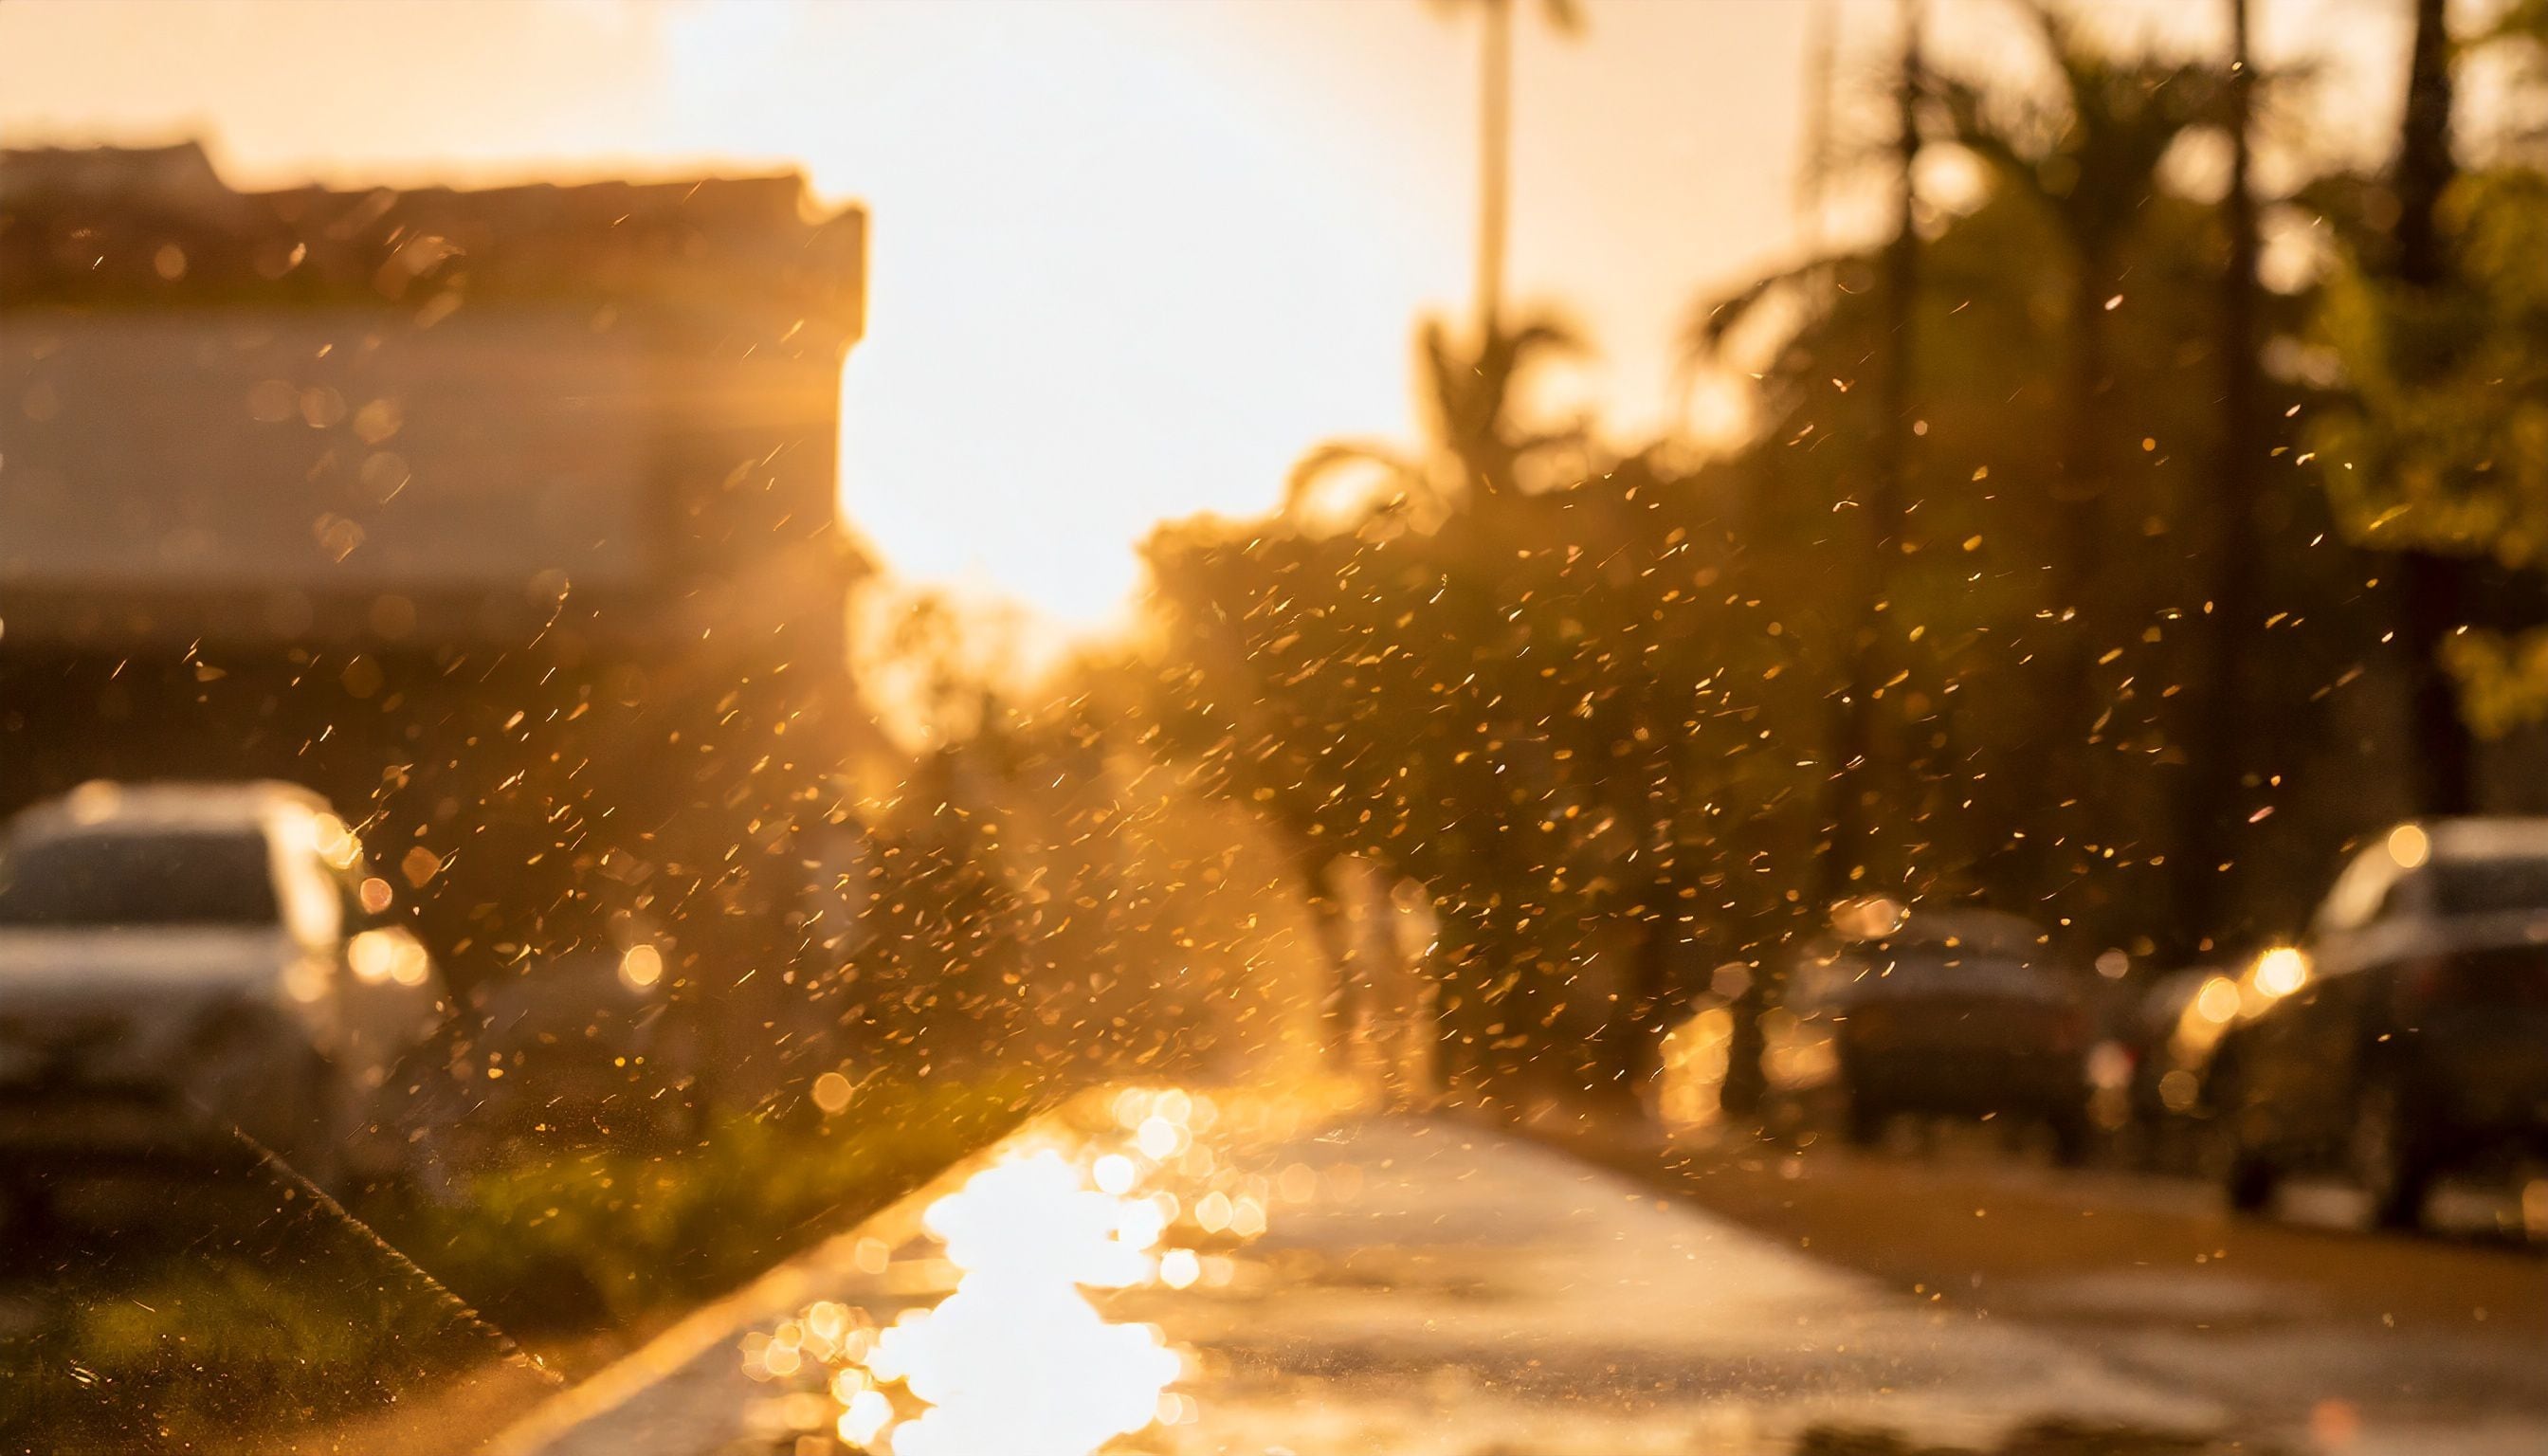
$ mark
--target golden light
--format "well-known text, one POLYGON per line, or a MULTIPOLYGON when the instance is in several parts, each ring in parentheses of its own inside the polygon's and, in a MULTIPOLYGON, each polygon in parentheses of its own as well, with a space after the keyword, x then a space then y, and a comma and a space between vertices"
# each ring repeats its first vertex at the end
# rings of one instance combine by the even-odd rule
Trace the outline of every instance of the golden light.
POLYGON ((811 1092, 812 1099, 819 1110, 828 1116, 840 1114, 850 1104, 855 1088, 849 1077, 836 1070, 824 1072, 815 1079, 811 1092))
POLYGON ((857 1391, 844 1404, 844 1410, 836 1423, 836 1430, 842 1440, 859 1447, 868 1446, 891 1423, 893 1411, 890 1400, 880 1392, 870 1388, 857 1391))
POLYGON ((365 933, 354 938, 347 948, 348 963, 358 979, 368 983, 377 983, 389 979, 395 958, 395 950, 388 938, 377 933, 365 933))
POLYGON ((1268 1228, 1266 1209, 1262 1201, 1251 1195, 1244 1195, 1233 1201, 1228 1227, 1229 1232, 1238 1237, 1251 1239, 1262 1235, 1268 1228))
POLYGON ((391 982, 408 987, 421 986, 429 976, 430 961, 422 947, 407 936, 392 931, 366 931, 354 937, 347 945, 347 964, 359 980, 372 984, 391 982))
POLYGON ((102 823, 112 817, 122 805, 123 793, 120 785, 108 780, 90 780, 80 784, 67 796, 66 806, 72 823, 84 827, 102 823))
POLYGON ((1155 1115, 1143 1120, 1136 1134, 1136 1144, 1144 1155, 1155 1161, 1164 1161, 1177 1153, 1186 1145, 1187 1134, 1184 1128, 1164 1117, 1155 1115))
POLYGON ((618 972, 623 982, 633 989, 646 990, 656 985, 661 979, 663 968, 662 955, 656 947, 643 943, 628 948, 621 956, 618 972))
MULTIPOLYGON (((1266 1232, 1268 1205, 1279 1195, 1296 1204, 1317 1196, 1316 1170, 1295 1163, 1278 1177, 1241 1175, 1195 1140, 1195 1134, 1240 1113, 1181 1090, 1137 1089, 1119 1094, 1111 1108, 1121 1128, 1081 1147, 1040 1138, 1001 1157, 926 1208, 920 1223, 959 1274, 953 1292, 933 1307, 905 1308, 882 1329, 860 1308, 818 1300, 794 1319, 742 1339, 742 1369, 754 1381, 786 1383, 801 1373, 823 1376, 814 1419, 802 1419, 796 1391, 768 1403, 772 1430, 799 1432, 829 1427, 858 1449, 911 1456, 994 1451, 1022 1456, 1088 1456, 1150 1424, 1188 1424, 1200 1417, 1196 1401, 1167 1390, 1187 1369, 1156 1326, 1109 1320, 1084 1291, 1140 1286, 1175 1291, 1229 1288, 1241 1275, 1233 1257, 1181 1246, 1151 1253, 1189 1212, 1197 1228, 1248 1241, 1266 1232), (1142 1129, 1174 1131, 1186 1153, 1167 1163, 1136 1153, 1126 1139, 1142 1129), (1151 1179, 1179 1182, 1188 1197, 1160 1188, 1138 1191, 1151 1179)), ((857 1267, 866 1275, 886 1273, 892 1251, 872 1237, 858 1243, 857 1267)))
POLYGON ((360 904, 366 913, 376 915, 383 913, 389 909, 394 899, 394 890, 387 880, 377 876, 368 876, 361 882, 358 892, 360 904))
POLYGON ((1218 1233, 1228 1228, 1232 1212, 1232 1203, 1227 1195, 1217 1190, 1206 1194, 1199 1202, 1195 1210, 1196 1224, 1208 1233, 1218 1233))
POLYGON ((317 816, 312 826, 313 846, 323 862, 333 868, 343 870, 352 868, 361 856, 361 845, 342 820, 331 813, 322 813, 317 816))
POLYGON ((1832 919, 1834 928, 1846 937, 1867 940, 1880 939, 1896 933, 1907 923, 1908 908, 1900 902, 1884 895, 1846 902, 1834 908, 1832 919))
POLYGON ((1129 1247, 1142 1251, 1154 1245, 1177 1215, 1177 1203, 1174 1196, 1163 1192, 1148 1199, 1125 1202, 1121 1207, 1116 1223, 1116 1238, 1129 1247))
POLYGON ((2207 980, 2196 997, 2195 1008, 2201 1019, 2216 1025, 2225 1024, 2236 1015, 2240 1000, 2235 982, 2225 976, 2214 976, 2207 980))
POLYGON ((1108 1153, 1098 1158, 1092 1166, 1092 1175, 1098 1188, 1109 1195, 1121 1196, 1129 1192, 1138 1180, 1138 1170, 1133 1160, 1119 1153, 1108 1153))
MULTIPOLYGON (((1729 1063, 1733 1022, 1732 1012, 1723 1007, 1712 1007, 1669 1033, 1664 1042, 1657 1110, 1666 1127, 1681 1132, 1714 1123, 1720 1115, 1720 1092, 1729 1063)), ((1287 1169, 1285 1195, 1291 1194, 1287 1169)))
POLYGON ((1081 1287, 1121 1287, 1149 1277, 1150 1261, 1122 1233, 1130 1204, 1084 1185, 1079 1167, 1049 1150, 994 1165, 928 1209, 923 1224, 946 1243, 947 1257, 964 1272, 955 1293, 932 1310, 915 1313, 879 1335, 867 1369, 880 1380, 898 1380, 930 1409, 892 1431, 895 1456, 1001 1451, 1023 1456, 1081 1456, 1151 1423, 1182 1363, 1150 1326, 1109 1323, 1087 1300, 1081 1287))
POLYGON ((2416 824, 2407 823, 2393 829, 2387 839, 2387 849, 2390 856, 2401 868, 2412 870, 2425 864, 2430 853, 2430 841, 2426 831, 2416 824))
POLYGON ((2285 946, 2266 951, 2256 964, 2254 982, 2258 990, 2268 997, 2278 998, 2290 995, 2305 984, 2309 975, 2309 963, 2305 955, 2296 949, 2285 946))

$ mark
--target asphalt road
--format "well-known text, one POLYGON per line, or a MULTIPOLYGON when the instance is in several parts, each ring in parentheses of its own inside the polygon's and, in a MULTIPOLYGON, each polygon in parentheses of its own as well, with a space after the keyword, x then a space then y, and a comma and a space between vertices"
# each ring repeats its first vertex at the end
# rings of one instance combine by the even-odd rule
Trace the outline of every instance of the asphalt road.
POLYGON ((1170 1218, 1154 1271, 1120 1288, 1054 1277, 1084 1181, 1155 1131, 1082 1107, 1045 1122, 567 1395, 499 1448, 515 1456, 730 1456, 854 1450, 831 1433, 843 1389, 865 1388, 896 1424, 867 1449, 1169 1456, 1594 1456, 1703 1452, 1732 1456, 2157 1456, 2161 1453, 2530 1453, 2548 1448, 2548 1262, 2535 1253, 2464 1240, 2365 1236, 2302 1222, 2232 1221, 2192 1183, 2053 1170, 1999 1156, 1913 1157, 1697 1149, 1501 1130, 1458 1119, 1339 1115, 1222 1120, 1161 1140, 1124 1201, 1175 1195, 1170 1218), (883 1367, 819 1329, 916 1330, 883 1367), (1042 1152, 1056 1184, 997 1192, 983 1172, 1042 1152), (1036 1443, 1083 1416, 1119 1435, 1036 1443), (972 1226, 1003 1231, 963 1247, 972 1226))
POLYGON ((2463 1194, 2454 1234, 2401 1235, 2363 1231, 2360 1199, 2332 1186, 2289 1189, 2272 1218, 2231 1216, 2211 1187, 2190 1179, 2102 1170, 2064 1171, 1967 1145, 1875 1154, 1840 1147, 1676 1146, 1577 1133, 1558 1135, 1570 1149, 1650 1188, 1973 1323, 2038 1330, 2115 1369, 2218 1404, 2229 1426, 2303 1452, 2548 1452, 2548 1250, 2491 1233, 2490 1210, 2463 1194))
MULTIPOLYGON (((880 1327, 929 1313, 945 1406, 1045 1429, 1129 1379, 1133 1414, 1103 1450, 1151 1456, 1550 1456, 1707 1452, 1723 1456, 2150 1456, 2239 1452, 2347 1456, 2548 1451, 2548 1251, 2485 1235, 2486 1210, 2461 1210, 2473 1234, 2409 1237, 2358 1232, 2358 1200, 2304 1185, 2275 1220, 2234 1218, 2193 1180, 2057 1169, 1966 1139, 1893 1152, 1680 1144, 1549 1125, 1518 1133, 1465 1120, 1316 1111, 1292 1098, 1156 1128, 1150 1110, 1094 1096, 1037 1125, 561 1395, 418 1275, 281 1180, 184 1190, 199 1234, 179 1247, 90 1230, 12 1246, 0 1266, 0 1352, 17 1368, 0 1405, 0 1450, 211 1449, 184 1433, 205 1388, 281 1415, 270 1450, 462 1449, 528 1410, 498 1449, 514 1456, 748 1456, 840 1451, 828 1382, 847 1362, 810 1353, 789 1381, 750 1354, 827 1301, 880 1327), (1049 1186, 972 1200, 997 1235, 970 1252, 932 1211, 1004 1162, 1047 1153, 1064 1181, 1090 1178, 1110 1150, 1141 1175, 1111 1211, 1165 1194, 1176 1199, 1141 1277, 1084 1284, 1062 1228, 1090 1207, 1049 1186), (200 1380, 252 1353, 302 1372, 286 1383, 200 1380), (355 1359, 334 1359, 350 1320, 368 1332, 355 1359), (379 1416, 330 1422, 323 1409, 369 1406, 379 1416)), ((915 1383, 890 1388, 897 1421, 929 1419, 915 1383)), ((956 1432, 932 1450, 988 1449, 956 1432)), ((1044 1452, 997 1434, 1003 1456, 1044 1452)))

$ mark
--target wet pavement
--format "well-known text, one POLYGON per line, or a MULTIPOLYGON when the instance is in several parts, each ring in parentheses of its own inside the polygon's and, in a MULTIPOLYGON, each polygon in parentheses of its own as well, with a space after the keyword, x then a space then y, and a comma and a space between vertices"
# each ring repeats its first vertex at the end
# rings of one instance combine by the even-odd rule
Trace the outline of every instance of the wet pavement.
POLYGON ((1600 1453, 1983 1450, 2046 1452, 2529 1450, 2543 1429, 2516 1410, 2477 1410, 2458 1424, 2325 1426, 2325 1411, 2249 1408, 2233 1381, 2194 1379, 2177 1355, 2133 1346, 2156 1322, 2239 1323, 2260 1347, 2212 1346, 2214 1362, 2322 1359, 2302 1333, 2341 1342, 2347 1329, 2279 1329, 2252 1317, 2287 1297, 2272 1281, 2114 1274, 2073 1279, 2027 1318, 1830 1257, 1806 1235, 1774 1236, 1627 1171, 1458 1119, 1336 1115, 1135 1091, 1090 1099, 1029 1128, 864 1226, 693 1319, 537 1413, 494 1449, 510 1456, 738 1456, 742 1453, 932 1452, 1372 1453, 1448 1456, 1600 1453), (2082 1339, 2117 1300, 2142 1313, 2114 1339, 2082 1339))
POLYGON ((2193 1179, 2100 1170, 2064 1170, 1947 1146, 1909 1157, 1845 1149, 1623 1145, 1562 1135, 1560 1140, 1651 1191, 1687 1201, 1925 1302, 2040 1331, 2110 1367, 2219 1404, 2234 1429, 2299 1453, 2530 1453, 2548 1446, 2548 1249, 2504 1237, 2476 1189, 2449 1190, 2434 1212, 2457 1215, 2454 1234, 2412 1236, 2365 1231, 2360 1195, 2326 1185, 2294 1185, 2271 1218, 2230 1215, 2215 1188, 2193 1179))
POLYGON ((1198 1298, 1144 1291, 1122 1302, 1127 1316, 1154 1320, 1202 1359, 1201 1419, 1163 1434, 1156 1447, 1170 1452, 1383 1451, 1419 1456, 1540 1452, 1790 1451, 1815 1425, 1883 1428, 1923 1442, 1994 1442, 2010 1427, 2051 1416, 2168 1430, 2210 1428, 2222 1413, 1968 1313, 1931 1310, 1562 1154, 1459 1122, 1374 1120, 1264 1150, 1266 1165, 1287 1160, 1317 1170, 1320 1196, 1284 1214, 1251 1252, 1269 1275, 1262 1290, 1206 1291, 1198 1298))

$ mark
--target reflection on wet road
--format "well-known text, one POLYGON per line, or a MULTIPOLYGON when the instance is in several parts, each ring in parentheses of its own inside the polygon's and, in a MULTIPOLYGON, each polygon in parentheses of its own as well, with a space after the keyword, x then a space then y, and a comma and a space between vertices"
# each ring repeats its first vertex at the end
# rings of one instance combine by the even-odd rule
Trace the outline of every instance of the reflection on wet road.
POLYGON ((1198 1418, 1195 1399, 1171 1391, 1185 1364, 1156 1323, 1108 1320, 1084 1291, 1214 1288, 1231 1283, 1235 1263, 1226 1249, 1265 1232, 1269 1181, 1235 1174, 1211 1136, 1226 1121, 1220 1103, 1183 1090, 1131 1088, 1105 1099, 1106 1125, 1082 1135, 1053 1128, 1014 1142, 922 1213, 926 1247, 889 1255, 879 1242, 860 1250, 890 1291, 954 1279, 942 1300, 907 1305, 880 1323, 877 1311, 827 1299, 742 1343, 742 1370, 757 1383, 785 1390, 754 1406, 761 1431, 806 1455, 836 1448, 899 1456, 1088 1456, 1118 1437, 1198 1418))

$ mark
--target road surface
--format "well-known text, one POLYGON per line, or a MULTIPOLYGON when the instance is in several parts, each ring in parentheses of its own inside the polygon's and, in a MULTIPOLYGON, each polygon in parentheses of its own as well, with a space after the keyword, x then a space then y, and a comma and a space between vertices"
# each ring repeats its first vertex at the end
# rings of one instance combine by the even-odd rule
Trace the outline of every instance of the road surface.
POLYGON ((2519 1251, 2230 1222, 2162 1188, 1993 1164, 1934 1166, 1872 1156, 1692 1155, 1615 1144, 1592 1154, 1455 1119, 1200 1111, 1169 1129, 1141 1095, 1092 1100, 1035 1127, 539 1411, 496 1448, 506 1456, 706 1456, 854 1450, 843 1429, 898 1456, 953 1450, 1247 1453, 1549 1456, 1554 1453, 2135 1452, 2526 1452, 2548 1449, 2548 1381, 2539 1322, 2548 1264, 2519 1251), (1113 1237, 1132 1206, 1174 1212, 1113 1237), (1145 1251, 1131 1272, 1108 1263, 1136 1243, 1145 1251), (1102 1255, 1073 1242, 1098 1228, 1102 1255))

